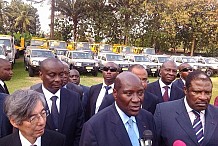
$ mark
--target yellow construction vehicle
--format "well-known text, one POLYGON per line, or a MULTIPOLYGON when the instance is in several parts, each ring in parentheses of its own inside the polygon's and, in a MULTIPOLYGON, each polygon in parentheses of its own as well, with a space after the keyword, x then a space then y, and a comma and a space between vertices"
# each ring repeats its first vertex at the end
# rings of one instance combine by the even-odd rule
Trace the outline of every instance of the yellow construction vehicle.
POLYGON ((47 49, 49 48, 49 46, 48 42, 46 38, 32 37, 31 41, 30 42, 30 46, 37 46, 38 48, 47 49))
POLYGON ((113 52, 118 54, 121 53, 123 49, 125 46, 125 45, 118 44, 114 44, 112 49, 112 53, 113 52))

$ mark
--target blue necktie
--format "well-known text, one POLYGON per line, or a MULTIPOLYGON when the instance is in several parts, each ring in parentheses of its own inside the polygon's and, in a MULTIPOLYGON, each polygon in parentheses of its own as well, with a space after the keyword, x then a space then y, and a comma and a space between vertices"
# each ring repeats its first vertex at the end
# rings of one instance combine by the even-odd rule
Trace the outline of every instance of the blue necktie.
POLYGON ((111 88, 111 86, 104 86, 106 90, 105 93, 105 95, 108 95, 108 92, 111 88))
POLYGON ((198 112, 193 110, 193 114, 194 113, 196 117, 193 123, 193 128, 195 132, 197 139, 198 143, 201 144, 204 138, 203 132, 203 128, 202 123, 200 119, 200 113, 198 112))
POLYGON ((58 97, 56 96, 52 96, 51 99, 52 100, 51 113, 53 120, 55 128, 56 129, 58 129, 58 125, 59 115, 56 103, 56 101, 58 97))
POLYGON ((134 130, 133 125, 133 120, 131 119, 129 119, 127 123, 128 123, 128 130, 127 131, 132 144, 132 146, 139 146, 139 141, 137 136, 134 130))

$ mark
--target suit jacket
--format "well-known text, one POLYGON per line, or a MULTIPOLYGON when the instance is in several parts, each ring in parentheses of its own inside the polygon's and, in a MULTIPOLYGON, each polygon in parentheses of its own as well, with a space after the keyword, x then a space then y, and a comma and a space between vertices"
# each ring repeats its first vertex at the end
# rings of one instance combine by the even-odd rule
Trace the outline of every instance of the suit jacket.
MULTIPOLYGON (((7 86, 5 87, 7 88, 5 88, 0 85, 0 93, 10 94, 9 93, 7 86)), ((5 85, 6 85, 6 84, 5 83, 5 85)))
POLYGON ((11 134, 13 130, 13 126, 11 125, 9 120, 3 111, 3 106, 5 98, 8 94, 0 93, 0 138, 5 136, 11 134))
MULTIPOLYGON (((96 114, 89 120, 84 124, 80 141, 80 146, 131 146, 131 142, 129 138, 128 134, 122 121, 115 107, 115 104, 113 104, 101 111, 96 114)), ((137 127, 138 125, 139 135, 142 139, 144 130, 151 130, 154 136, 153 139, 154 144, 152 145, 155 146, 156 144, 156 135, 154 121, 152 114, 148 112, 143 109, 141 109, 139 113, 136 117, 137 127)))
POLYGON ((79 86, 81 87, 83 92, 82 101, 83 108, 85 109, 85 107, 86 107, 88 102, 89 94, 90 87, 82 85, 79 86))
POLYGON ((176 80, 171 84, 177 85, 175 86, 179 87, 182 91, 183 90, 185 85, 184 84, 181 78, 176 80))
MULTIPOLYGON (((65 138, 65 136, 57 132, 56 132, 49 130, 45 130, 44 134, 41 137, 41 146, 64 146, 65 138)), ((0 145, 3 146, 22 146, 21 143, 19 135, 18 130, 12 134, 9 135, 1 139, 0 140, 0 145)))
MULTIPOLYGON (((156 107, 156 106, 159 102, 159 100, 157 96, 153 94, 146 91, 144 93, 144 100, 142 104, 142 108, 152 113, 153 114, 154 114, 156 107)), ((101 106, 99 107, 99 111, 110 105, 114 103, 115 100, 114 99, 113 94, 109 94, 105 96, 103 101, 102 102, 101 106)))
POLYGON ((86 121, 92 117, 95 113, 96 103, 97 99, 102 87, 103 83, 102 83, 95 85, 91 86, 89 92, 89 96, 86 108, 85 109, 85 119, 86 121))
MULTIPOLYGON (((172 146, 173 142, 177 140, 180 140, 184 142, 188 146, 198 146, 197 139, 194 131, 192 125, 191 121, 188 114, 184 103, 184 99, 180 99, 174 101, 162 103, 158 104, 154 115, 158 137, 158 139, 160 146, 172 146)), ((205 120, 204 137, 203 142, 201 146, 217 146, 218 144, 218 133, 217 135, 218 127, 218 109, 211 105, 208 105, 208 108, 206 109, 205 116, 205 120)))
MULTIPOLYGON (((164 102, 163 99, 160 87, 159 80, 156 81, 149 84, 148 85, 146 91, 147 91, 157 96, 158 96, 159 100, 159 102, 164 102)), ((180 99, 184 97, 185 95, 183 91, 183 90, 180 89, 176 86, 172 84, 171 89, 170 97, 169 101, 180 99)))
MULTIPOLYGON (((66 142, 65 146, 75 146, 79 145, 79 141, 84 121, 84 115, 82 106, 79 95, 73 91, 69 91, 68 89, 62 88, 61 87, 60 96, 60 102, 59 121, 58 132, 59 132, 65 135, 66 137, 66 142)), ((53 120, 51 115, 48 115, 46 123, 46 128, 51 130, 55 130, 55 128, 53 120)), ((41 93, 43 93, 42 88, 42 86, 35 90, 41 93)), ((47 107, 46 105, 46 110, 49 111, 48 105, 47 107)))

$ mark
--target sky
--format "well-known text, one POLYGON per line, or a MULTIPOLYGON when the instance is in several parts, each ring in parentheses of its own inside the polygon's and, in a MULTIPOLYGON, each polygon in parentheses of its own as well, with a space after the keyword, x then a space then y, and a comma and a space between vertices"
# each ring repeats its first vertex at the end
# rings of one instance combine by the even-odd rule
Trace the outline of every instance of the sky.
MULTIPOLYGON (((44 4, 33 4, 33 8, 34 7, 38 9, 39 19, 41 26, 41 30, 47 33, 50 31, 49 25, 50 23, 50 7, 49 0, 44 0, 46 1, 42 3, 44 4)), ((30 2, 26 2, 29 0, 22 0, 26 3, 29 3, 30 5, 30 2)), ((4 0, 9 2, 12 0, 4 0)))

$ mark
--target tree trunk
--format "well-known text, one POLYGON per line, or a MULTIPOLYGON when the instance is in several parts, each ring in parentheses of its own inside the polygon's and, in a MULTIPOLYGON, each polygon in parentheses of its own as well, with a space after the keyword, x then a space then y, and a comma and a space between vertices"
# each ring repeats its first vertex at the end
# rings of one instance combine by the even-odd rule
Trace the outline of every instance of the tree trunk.
POLYGON ((54 14, 55 4, 55 0, 51 0, 51 18, 50 31, 50 39, 54 39, 54 14))
POLYGON ((192 45, 191 49, 190 56, 193 56, 195 45, 196 41, 195 36, 193 36, 192 45))

